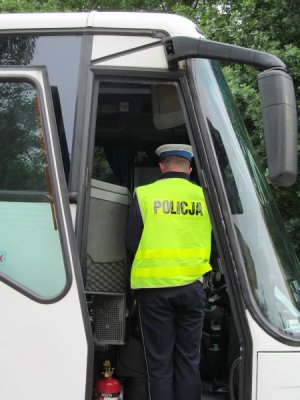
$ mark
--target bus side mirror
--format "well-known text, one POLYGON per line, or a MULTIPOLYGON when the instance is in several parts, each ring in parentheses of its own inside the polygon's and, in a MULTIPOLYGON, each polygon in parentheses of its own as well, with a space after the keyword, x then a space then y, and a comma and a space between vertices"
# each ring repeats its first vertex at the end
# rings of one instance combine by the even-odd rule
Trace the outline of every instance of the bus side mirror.
POLYGON ((296 181, 297 177, 297 146, 297 118, 296 103, 292 79, 285 71, 276 69, 268 69, 258 75, 258 80, 262 112, 263 116, 264 132, 268 162, 269 176, 272 182, 280 186, 290 186, 296 181))
POLYGON ((165 51, 170 70, 176 68, 178 61, 190 58, 202 58, 222 60, 233 63, 250 65, 263 70, 258 76, 266 146, 270 179, 276 184, 280 186, 290 186, 296 181, 297 175, 297 124, 296 103, 292 79, 286 72, 286 66, 280 59, 271 54, 255 50, 229 44, 221 43, 200 38, 180 37, 165 38, 165 51))

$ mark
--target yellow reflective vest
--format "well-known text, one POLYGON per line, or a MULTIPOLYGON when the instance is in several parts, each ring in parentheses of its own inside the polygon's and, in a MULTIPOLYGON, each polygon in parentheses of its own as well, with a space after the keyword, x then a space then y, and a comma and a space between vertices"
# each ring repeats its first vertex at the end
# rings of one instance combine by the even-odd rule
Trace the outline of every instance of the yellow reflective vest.
POLYGON ((209 262, 211 247, 211 224, 203 193, 202 188, 185 179, 172 177, 159 180, 151 184, 136 188, 136 194, 143 220, 144 227, 140 242, 133 263, 131 273, 131 285, 132 289, 145 288, 153 288, 179 286, 194 282, 211 269, 209 262))

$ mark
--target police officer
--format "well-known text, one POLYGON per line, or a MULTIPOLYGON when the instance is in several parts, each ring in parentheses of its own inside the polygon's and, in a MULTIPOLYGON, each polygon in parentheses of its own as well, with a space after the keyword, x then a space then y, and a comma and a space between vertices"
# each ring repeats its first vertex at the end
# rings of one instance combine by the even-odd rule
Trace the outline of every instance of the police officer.
POLYGON ((211 247, 211 224, 202 189, 189 180, 191 169, 190 163, 193 156, 191 145, 168 144, 159 147, 156 151, 160 158, 159 166, 162 174, 160 179, 154 183, 136 188, 132 205, 130 209, 127 230, 127 248, 134 256, 131 273, 131 288, 136 289, 148 378, 149 400, 201 400, 201 383, 199 369, 201 336, 206 298, 202 283, 202 276, 212 269, 209 263, 211 247))

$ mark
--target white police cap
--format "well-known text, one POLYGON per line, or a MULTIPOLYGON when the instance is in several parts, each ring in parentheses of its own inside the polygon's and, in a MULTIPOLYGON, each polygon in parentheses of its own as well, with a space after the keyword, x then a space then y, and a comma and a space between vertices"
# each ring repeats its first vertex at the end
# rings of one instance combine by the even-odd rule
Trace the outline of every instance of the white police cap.
POLYGON ((190 145, 182 144, 166 144, 158 147, 155 152, 159 156, 161 161, 164 157, 173 156, 180 156, 185 158, 187 158, 190 162, 193 156, 192 148, 190 145))

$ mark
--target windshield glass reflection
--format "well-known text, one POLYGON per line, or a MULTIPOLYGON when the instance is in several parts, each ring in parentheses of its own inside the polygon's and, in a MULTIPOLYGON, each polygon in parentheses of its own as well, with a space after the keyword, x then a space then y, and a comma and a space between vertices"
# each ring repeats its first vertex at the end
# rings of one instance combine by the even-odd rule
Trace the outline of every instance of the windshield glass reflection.
POLYGON ((265 316, 277 330, 286 335, 300 339, 300 264, 289 239, 267 183, 257 164, 252 146, 242 121, 236 108, 218 63, 205 60, 194 60, 195 79, 199 94, 200 101, 212 135, 231 209, 233 219, 243 255, 249 281, 256 301, 265 316))

